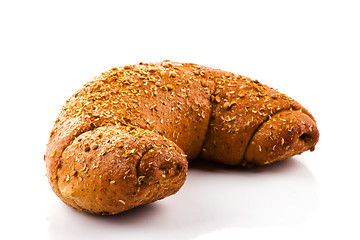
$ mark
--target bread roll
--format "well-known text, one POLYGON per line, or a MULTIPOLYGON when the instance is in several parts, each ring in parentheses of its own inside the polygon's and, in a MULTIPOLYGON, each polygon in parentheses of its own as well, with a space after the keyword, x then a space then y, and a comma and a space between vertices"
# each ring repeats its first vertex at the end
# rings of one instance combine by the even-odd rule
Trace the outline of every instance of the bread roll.
POLYGON ((114 214, 161 199, 177 192, 185 182, 187 171, 187 161, 199 158, 231 165, 240 165, 248 167, 272 163, 309 150, 313 150, 319 138, 319 133, 313 116, 297 102, 267 86, 243 76, 220 70, 193 64, 165 61, 148 65, 143 63, 113 69, 102 74, 86 84, 66 102, 57 120, 51 133, 45 157, 49 182, 55 193, 67 204, 79 210, 99 214, 114 214))

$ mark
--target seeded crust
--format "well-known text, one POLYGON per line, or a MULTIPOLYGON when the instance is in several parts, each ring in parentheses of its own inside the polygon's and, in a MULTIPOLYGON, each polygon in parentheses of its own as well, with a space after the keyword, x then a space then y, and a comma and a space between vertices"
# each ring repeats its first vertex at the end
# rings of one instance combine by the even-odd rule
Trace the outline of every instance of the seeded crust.
POLYGON ((187 170, 187 161, 197 157, 230 165, 241 165, 247 167, 272 163, 314 148, 319 138, 319 134, 313 116, 296 101, 267 86, 243 76, 194 64, 165 61, 148 65, 143 63, 111 69, 86 84, 67 101, 57 119, 51 133, 45 156, 49 181, 55 193, 67 204, 79 210, 99 214, 115 214, 137 206, 158 200, 177 192, 185 181, 187 170))

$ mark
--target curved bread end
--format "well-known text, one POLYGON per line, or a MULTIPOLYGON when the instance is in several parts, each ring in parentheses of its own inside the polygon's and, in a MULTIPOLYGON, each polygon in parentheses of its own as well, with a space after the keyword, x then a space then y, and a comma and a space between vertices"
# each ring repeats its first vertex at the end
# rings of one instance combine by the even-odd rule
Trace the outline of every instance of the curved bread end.
POLYGON ((280 112, 271 117, 268 121, 264 122, 255 133, 250 142, 245 154, 245 159, 249 164, 256 165, 265 165, 299 154, 308 150, 313 151, 319 139, 319 132, 315 123, 310 116, 300 111, 294 111, 290 110, 280 112))

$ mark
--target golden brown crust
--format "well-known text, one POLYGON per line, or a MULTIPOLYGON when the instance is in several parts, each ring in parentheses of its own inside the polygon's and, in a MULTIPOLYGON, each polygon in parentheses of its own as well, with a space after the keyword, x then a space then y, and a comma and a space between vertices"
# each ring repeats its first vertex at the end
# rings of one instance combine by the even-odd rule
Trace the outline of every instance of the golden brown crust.
POLYGON ((298 103, 292 99, 263 84, 252 80, 246 77, 218 70, 215 74, 216 89, 212 96, 213 106, 209 127, 201 156, 203 158, 231 165, 253 166, 256 162, 249 162, 249 159, 244 156, 250 140, 261 124, 277 113, 286 110, 301 110, 306 113, 308 112, 298 103))
POLYGON ((172 142, 153 132, 140 129, 121 126, 104 126, 86 132, 78 136, 64 151, 60 159, 60 164, 57 168, 57 180, 58 190, 64 202, 78 209, 99 214, 113 214, 166 197, 178 191, 185 181, 187 169, 187 163, 184 153, 172 142))
POLYGON ((315 121, 309 112, 294 100, 267 86, 243 76, 194 64, 165 61, 160 63, 131 65, 112 69, 86 84, 66 102, 56 122, 50 137, 45 157, 49 181, 56 194, 66 203, 78 209, 94 213, 116 213, 163 198, 178 191, 185 180, 187 167, 185 153, 188 160, 198 157, 227 164, 248 166, 268 164, 314 148, 319 136, 315 121), (269 140, 269 135, 277 137, 269 140))
POLYGON ((246 161, 255 165, 265 165, 299 154, 308 150, 314 150, 313 148, 318 140, 319 134, 317 127, 313 120, 306 114, 300 111, 287 110, 279 112, 263 123, 256 131, 249 143, 244 157, 246 161))
POLYGON ((184 64, 168 62, 153 64, 143 64, 127 66, 120 69, 115 68, 105 73, 88 83, 71 98, 63 109, 64 119, 82 116, 94 123, 96 127, 106 125, 130 125, 154 131, 177 143, 180 148, 184 150, 190 159, 194 158, 198 155, 205 137, 211 109, 210 95, 214 88, 214 83, 201 75, 193 73, 200 67, 192 64, 184 64), (191 142, 189 139, 197 140, 191 142))

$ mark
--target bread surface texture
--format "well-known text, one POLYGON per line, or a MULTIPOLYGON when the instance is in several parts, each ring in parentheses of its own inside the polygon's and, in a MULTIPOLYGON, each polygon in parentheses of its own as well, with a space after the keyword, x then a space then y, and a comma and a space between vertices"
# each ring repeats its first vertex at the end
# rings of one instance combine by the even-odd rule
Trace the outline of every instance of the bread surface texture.
POLYGON ((45 156, 48 179, 53 190, 65 203, 79 210, 99 214, 114 214, 161 199, 177 192, 185 182, 187 171, 187 162, 197 158, 233 165, 241 165, 246 167, 269 164, 309 150, 313 150, 319 138, 319 133, 313 116, 296 101, 263 84, 246 77, 221 70, 188 63, 164 62, 149 64, 143 63, 116 68, 102 74, 86 84, 67 101, 59 115, 51 133, 45 156))

